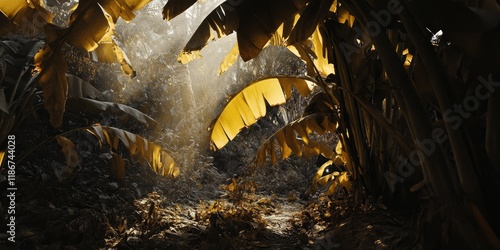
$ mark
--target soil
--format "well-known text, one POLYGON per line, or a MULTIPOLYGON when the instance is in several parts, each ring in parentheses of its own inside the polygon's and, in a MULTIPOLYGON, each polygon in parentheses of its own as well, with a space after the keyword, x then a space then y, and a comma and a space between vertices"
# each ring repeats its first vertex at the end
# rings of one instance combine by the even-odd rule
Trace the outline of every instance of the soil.
MULTIPOLYGON (((56 142, 49 140, 16 166, 16 234, 15 243, 9 242, 6 226, 0 233, 0 249, 7 249, 413 249, 416 236, 411 224, 412 214, 396 214, 385 207, 380 200, 369 199, 361 204, 354 202, 353 196, 342 191, 328 197, 319 193, 308 197, 303 195, 304 189, 294 187, 286 182, 273 180, 265 180, 274 177, 268 173, 275 171, 282 176, 287 169, 268 169, 261 173, 257 171, 248 171, 233 175, 220 168, 203 168, 203 174, 192 170, 173 180, 157 176, 147 167, 128 157, 125 181, 117 181, 110 176, 109 164, 104 153, 97 148, 79 148, 80 164, 69 176, 61 177, 60 171, 65 165, 65 159, 56 142)), ((18 156, 22 156, 31 147, 56 133, 42 119, 28 122, 17 131, 18 156)), ((7 224, 7 187, 6 172, 3 168, 0 173, 2 226, 7 224)), ((67 123, 65 131, 84 124, 80 116, 75 116, 78 124, 67 123)), ((80 132, 69 136, 74 141, 85 140, 80 132)), ((305 188, 309 180, 302 180, 305 188)))

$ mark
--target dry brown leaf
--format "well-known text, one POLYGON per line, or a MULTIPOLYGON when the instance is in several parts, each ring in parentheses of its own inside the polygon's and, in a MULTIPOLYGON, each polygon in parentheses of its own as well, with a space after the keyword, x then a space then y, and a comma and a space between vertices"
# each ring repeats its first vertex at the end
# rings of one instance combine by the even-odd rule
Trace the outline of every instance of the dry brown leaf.
POLYGON ((122 182, 125 180, 125 162, 123 158, 119 155, 113 152, 111 152, 112 158, 110 162, 110 176, 116 180, 122 182))
POLYGON ((69 139, 65 137, 57 135, 55 138, 58 143, 61 147, 61 151, 62 151, 66 158, 66 168, 63 169, 61 173, 61 179, 65 179, 71 175, 74 170, 74 169, 79 163, 78 154, 76 150, 75 144, 69 139))
POLYGON ((42 50, 35 55, 34 60, 36 66, 39 70, 39 84, 43 92, 45 108, 46 108, 50 115, 50 119, 51 125, 55 128, 61 127, 63 115, 65 110, 65 106, 68 87, 68 81, 66 75, 67 65, 60 49, 53 50, 50 45, 46 45, 42 50))

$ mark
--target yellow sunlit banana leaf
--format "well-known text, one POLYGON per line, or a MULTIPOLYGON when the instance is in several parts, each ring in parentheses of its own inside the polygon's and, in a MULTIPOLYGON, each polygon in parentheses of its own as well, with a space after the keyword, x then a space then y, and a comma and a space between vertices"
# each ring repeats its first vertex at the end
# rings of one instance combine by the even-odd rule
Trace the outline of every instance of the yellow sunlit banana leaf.
POLYGON ((281 152, 281 160, 285 160, 293 154, 300 157, 310 157, 320 155, 320 154, 328 158, 332 159, 335 155, 333 151, 320 143, 312 140, 307 136, 313 132, 324 134, 327 131, 334 133, 336 129, 336 121, 332 122, 335 124, 328 125, 324 125, 324 123, 331 123, 331 119, 326 114, 319 113, 309 115, 287 125, 279 130, 270 137, 262 144, 257 153, 257 164, 263 164, 268 156, 275 158, 276 151, 271 151, 269 145, 276 141, 280 148, 281 152), (323 124, 321 126, 317 124, 319 123, 323 124), (326 127, 325 131, 322 126, 326 127))
POLYGON ((12 31, 17 32, 21 31, 20 28, 23 24, 28 24, 28 23, 32 25, 29 30, 31 31, 40 32, 39 28, 43 27, 43 24, 52 22, 52 15, 49 11, 44 8, 44 4, 39 0, 26 1, 24 0, 12 0, 10 1, 0 1, 0 35, 12 31), (41 26, 40 23, 33 23, 35 22, 41 22, 41 26))
POLYGON ((333 164, 333 160, 329 160, 323 164, 322 165, 317 171, 315 174, 315 175, 312 180, 312 184, 311 184, 310 188, 312 192, 316 192, 317 188, 317 186, 318 182, 323 175, 324 171, 326 167, 331 165, 333 164))
POLYGON ((67 68, 66 63, 61 51, 62 46, 65 43, 82 48, 90 52, 96 49, 101 41, 105 44, 100 51, 100 57, 104 60, 120 62, 123 71, 132 77, 136 74, 126 56, 120 48, 115 43, 112 38, 115 23, 120 16, 127 21, 134 19, 133 11, 141 8, 151 0, 88 0, 79 2, 70 17, 69 23, 69 27, 64 29, 54 25, 46 24, 45 29, 47 36, 47 45, 35 55, 35 64, 40 75, 39 83, 42 89, 45 100, 45 106, 49 113, 52 126, 58 128, 61 124, 64 111, 68 87, 68 81, 65 75, 67 68))
POLYGON ((287 101, 291 96, 291 86, 294 86, 301 94, 305 95, 309 94, 314 83, 313 79, 302 77, 295 77, 279 76, 277 77, 267 78, 251 83, 230 99, 228 103, 220 114, 215 120, 212 126, 211 139, 212 147, 214 150, 222 148, 240 132, 243 128, 248 127, 255 123, 257 120, 266 115, 266 102, 271 106, 281 105, 287 101))
MULTIPOLYGON (((149 141, 142 137, 124 130, 113 127, 103 126, 95 124, 86 130, 94 135, 98 140, 101 145, 106 144, 110 146, 114 151, 118 151, 119 143, 120 141, 124 147, 128 149, 131 156, 136 156, 148 163, 153 171, 159 175, 167 177, 178 177, 180 170, 171 156, 158 145, 149 141)), ((120 162, 115 162, 114 164, 120 162)))
POLYGON ((54 50, 49 46, 47 45, 35 55, 34 60, 36 66, 40 71, 39 80, 39 84, 43 92, 45 109, 46 108, 50 115, 50 119, 51 125, 55 128, 59 127, 62 124, 63 114, 65 110, 65 106, 68 89, 68 80, 66 76, 67 66, 61 50, 54 50))
POLYGON ((108 63, 112 63, 117 62, 121 64, 121 70, 132 78, 136 76, 136 72, 127 56, 121 48, 117 44, 115 40, 112 36, 114 32, 108 32, 98 44, 98 47, 92 52, 93 58, 96 61, 108 63))
POLYGON ((307 67, 307 71, 309 75, 313 76, 317 75, 315 67, 323 77, 325 77, 330 74, 335 73, 334 65, 328 61, 328 45, 329 43, 327 39, 322 39, 324 38, 318 25, 308 40, 298 42, 291 44, 289 43, 288 49, 298 57, 302 59, 306 63, 307 67))
POLYGON ((218 71, 218 75, 220 75, 228 70, 237 60, 239 55, 239 51, 238 44, 235 44, 233 47, 226 56, 221 63, 218 71))
POLYGON ((344 187, 347 192, 350 192, 352 184, 347 175, 347 172, 342 172, 338 177, 334 179, 334 180, 326 192, 326 195, 333 195, 335 192, 338 186, 344 187))
POLYGON ((111 28, 109 24, 113 22, 111 17, 97 1, 84 1, 79 3, 77 8, 71 15, 69 23, 70 26, 65 30, 65 41, 69 44, 83 48, 88 51, 92 51, 97 48, 99 42, 111 28))

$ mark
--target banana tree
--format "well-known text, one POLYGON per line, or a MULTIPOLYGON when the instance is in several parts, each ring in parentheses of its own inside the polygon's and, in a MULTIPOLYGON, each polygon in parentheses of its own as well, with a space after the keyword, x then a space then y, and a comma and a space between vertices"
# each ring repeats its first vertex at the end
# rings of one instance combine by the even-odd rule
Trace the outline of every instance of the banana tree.
MULTIPOLYGON (((498 98, 495 88, 498 84, 499 49, 496 45, 499 40, 500 8, 497 1, 399 1, 395 0, 347 1, 281 1, 271 2, 242 0, 225 2, 215 9, 198 28, 182 53, 192 53, 204 47, 211 38, 224 36, 236 31, 238 43, 237 50, 244 61, 250 60, 269 44, 283 44, 307 63, 309 76, 313 77, 326 94, 327 105, 338 108, 336 129, 348 162, 355 189, 363 187, 372 195, 383 194, 388 200, 397 198, 397 194, 413 192, 431 198, 421 219, 426 228, 422 240, 423 247, 500 247, 498 216, 494 211, 498 208, 499 173, 497 152, 499 115, 493 111, 498 98), (432 241, 435 236, 425 237, 433 232, 445 232, 438 241, 432 241), (463 228, 477 228, 473 231, 467 231, 463 228), (452 240, 445 235, 454 235, 452 240)), ((183 12, 196 2, 170 0, 164 8, 164 17, 168 20, 183 12)), ((229 140, 239 130, 234 130, 223 140, 229 140)), ((296 149, 294 153, 299 153, 296 142, 290 142, 296 149)), ((237 127, 249 125, 241 121, 237 127)), ((270 152, 273 147, 265 146, 270 152)), ((399 199, 401 203, 409 201, 399 199)))

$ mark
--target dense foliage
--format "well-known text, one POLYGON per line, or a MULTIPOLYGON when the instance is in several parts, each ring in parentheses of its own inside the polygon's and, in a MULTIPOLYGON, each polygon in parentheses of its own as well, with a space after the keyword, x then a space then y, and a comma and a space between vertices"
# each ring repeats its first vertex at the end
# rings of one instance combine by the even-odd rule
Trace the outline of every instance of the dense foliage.
MULTIPOLYGON (((221 149, 243 129, 250 126, 265 115, 269 107, 285 103, 292 95, 292 86, 305 96, 309 95, 314 82, 316 91, 299 120, 292 121, 265 141, 256 157, 258 163, 288 158, 292 153, 297 156, 323 155, 341 170, 324 176, 325 164, 314 178, 310 192, 314 192, 317 184, 330 184, 329 194, 333 194, 338 184, 349 190, 358 203, 370 196, 383 196, 385 203, 394 207, 419 204, 420 216, 421 243, 424 248, 500 247, 499 201, 500 159, 498 154, 500 142, 500 114, 494 110, 500 101, 498 72, 500 63, 500 5, 496 0, 466 1, 426 0, 422 1, 396 0, 343 1, 337 0, 293 0, 285 1, 240 0, 222 2, 200 24, 177 58, 183 64, 193 60, 210 40, 236 33, 237 43, 220 66, 221 74, 237 61, 238 55, 245 61, 253 60, 267 46, 285 46, 307 65, 307 75, 287 76, 264 76, 231 97, 211 127, 212 149, 221 149), (335 148, 323 145, 311 137, 335 132, 340 140, 335 148)), ((155 121, 137 110, 121 104, 99 101, 89 85, 67 74, 66 51, 74 47, 90 53, 101 62, 119 62, 124 73, 134 78, 135 71, 113 36, 115 25, 119 18, 129 21, 135 17, 134 11, 146 6, 149 0, 82 0, 70 15, 68 25, 64 27, 52 24, 52 14, 44 8, 43 1, 0 1, 0 35, 26 34, 26 20, 36 20, 35 29, 28 32, 44 35, 44 39, 3 39, 0 54, 0 108, 1 146, 5 149, 5 138, 30 113, 39 88, 43 93, 43 104, 50 115, 50 122, 55 129, 62 125, 64 111, 109 112, 124 118, 133 118, 145 126, 154 126, 155 121), (78 89, 76 96, 70 96, 67 88, 78 89)), ((97 137, 100 143, 109 144, 115 175, 122 175, 123 159, 116 152, 120 141, 133 155, 138 154, 148 161, 155 172, 168 176, 177 176, 179 171, 168 153, 141 137, 118 129, 95 125, 87 130, 97 137)), ((189 10, 197 1, 169 0, 163 10, 163 17, 168 21, 189 10)), ((71 144, 62 137, 56 137, 71 165, 71 144)))

